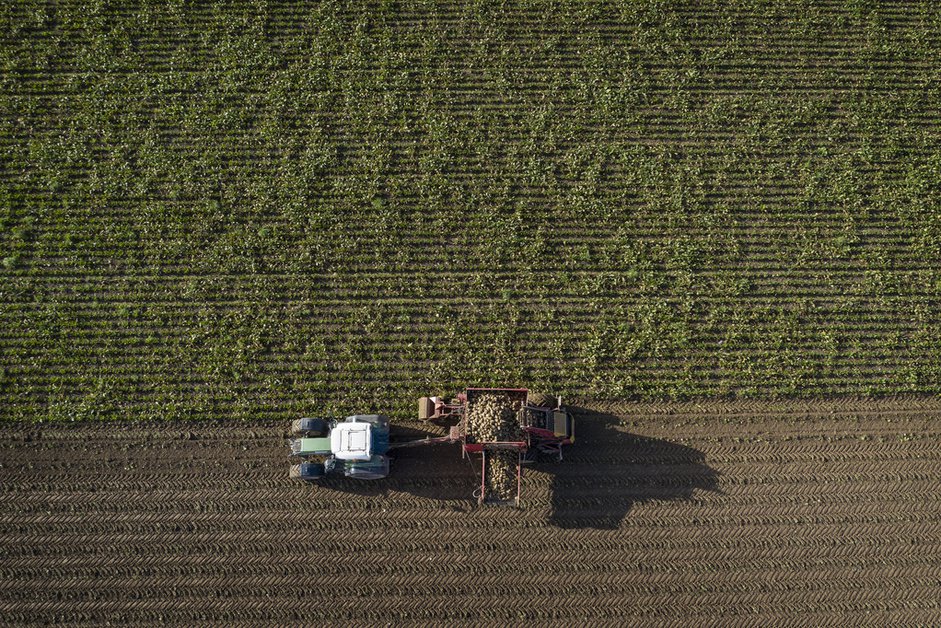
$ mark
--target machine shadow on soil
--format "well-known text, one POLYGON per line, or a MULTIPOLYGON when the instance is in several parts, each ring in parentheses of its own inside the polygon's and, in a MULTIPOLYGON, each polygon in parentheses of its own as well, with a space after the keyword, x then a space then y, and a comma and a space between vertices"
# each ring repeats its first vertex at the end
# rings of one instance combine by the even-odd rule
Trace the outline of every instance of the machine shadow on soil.
MULTIPOLYGON (((630 433, 618 428, 619 418, 584 408, 570 408, 576 418, 576 444, 566 449, 562 461, 543 455, 524 467, 523 486, 523 508, 534 495, 532 472, 545 474, 551 477, 549 523, 560 528, 617 529, 634 504, 646 501, 690 500, 695 490, 717 491, 717 473, 705 463, 705 455, 696 449, 664 440, 630 433)), ((325 478, 313 489, 379 498, 393 491, 421 498, 448 501, 454 510, 474 509, 472 491, 476 483, 475 466, 469 459, 462 459, 459 445, 442 444, 435 446, 397 450, 393 464, 395 471, 387 479, 365 482, 343 478, 325 478)), ((412 440, 436 435, 419 429, 395 425, 392 434, 393 440, 412 440)))
POLYGON ((619 418, 595 412, 587 408, 569 407, 578 420, 576 445, 567 450, 565 461, 539 464, 535 467, 552 474, 550 523, 561 528, 583 528, 616 529, 635 504, 647 501, 680 501, 692 499, 695 490, 718 492, 718 474, 705 463, 705 455, 697 449, 664 440, 630 433, 618 428, 619 418))

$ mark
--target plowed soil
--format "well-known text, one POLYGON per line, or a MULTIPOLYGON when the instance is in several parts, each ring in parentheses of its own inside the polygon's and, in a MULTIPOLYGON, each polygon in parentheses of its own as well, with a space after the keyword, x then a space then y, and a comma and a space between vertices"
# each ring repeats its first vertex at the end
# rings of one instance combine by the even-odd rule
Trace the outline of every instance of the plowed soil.
MULTIPOLYGON (((608 404, 583 400, 577 419, 577 441, 561 463, 541 462, 524 470, 523 509, 474 506, 474 468, 451 446, 405 449, 394 462, 392 478, 370 485, 336 481, 317 487, 289 481, 285 425, 278 423, 13 425, 0 428, 0 614, 6 622, 137 623, 393 623, 467 622, 501 624, 550 619, 566 625, 603 621, 621 624, 817 624, 837 622, 864 625, 932 624, 941 620, 941 402, 929 398, 765 403, 608 404)), ((413 425, 399 428, 398 437, 415 436, 413 425)))

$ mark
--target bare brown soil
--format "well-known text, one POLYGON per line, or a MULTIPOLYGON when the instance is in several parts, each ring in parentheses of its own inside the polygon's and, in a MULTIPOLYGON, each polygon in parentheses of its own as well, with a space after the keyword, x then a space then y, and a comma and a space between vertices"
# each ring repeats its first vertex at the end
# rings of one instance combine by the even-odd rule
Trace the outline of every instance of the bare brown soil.
POLYGON ((817 625, 835 622, 862 625, 936 624, 941 618, 941 402, 933 399, 845 400, 768 402, 707 401, 678 404, 616 404, 585 401, 577 420, 577 441, 561 463, 540 463, 524 470, 523 509, 475 507, 473 469, 454 447, 402 449, 390 479, 374 484, 333 483, 314 487, 289 481, 285 424, 120 424, 16 425, 0 428, 0 616, 8 623, 306 623, 519 623, 530 619, 560 623, 817 625))

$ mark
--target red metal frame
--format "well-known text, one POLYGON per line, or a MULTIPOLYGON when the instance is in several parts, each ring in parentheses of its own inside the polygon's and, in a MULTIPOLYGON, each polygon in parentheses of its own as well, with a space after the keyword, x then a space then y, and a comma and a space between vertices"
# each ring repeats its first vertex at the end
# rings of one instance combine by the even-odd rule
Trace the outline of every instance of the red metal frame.
MULTIPOLYGON (((449 402, 439 399, 435 403, 432 414, 427 420, 432 421, 440 421, 455 418, 459 418, 463 413, 464 407, 466 403, 466 395, 461 393, 449 402)), ((438 399, 434 397, 430 399, 438 399)))
MULTIPOLYGON (((518 452, 517 475, 517 493, 515 503, 519 505, 522 486, 522 456, 529 448, 536 447, 545 452, 557 453, 561 459, 561 447, 572 442, 569 438, 561 438, 555 434, 553 430, 524 425, 520 427, 526 440, 477 443, 468 443, 464 420, 466 409, 468 402, 481 393, 497 393, 509 395, 514 404, 519 403, 519 409, 527 406, 529 390, 525 388, 467 388, 448 403, 441 399, 436 399, 432 414, 428 420, 444 420, 458 418, 458 424, 451 426, 450 442, 460 441, 462 448, 462 458, 472 454, 479 454, 481 458, 480 491, 479 504, 486 500, 486 450, 514 449, 518 452)), ((553 410, 557 408, 544 408, 532 406, 543 410, 553 410)))
MULTIPOLYGON (((529 439, 517 441, 501 441, 478 443, 468 443, 464 420, 463 408, 459 425, 462 445, 462 455, 477 454, 481 455, 480 495, 477 503, 482 504, 486 501, 486 479, 487 451, 504 449, 517 451, 517 463, 516 467, 517 483, 517 492, 514 501, 515 505, 519 504, 521 492, 522 453, 526 451, 529 445, 529 439)), ((478 395, 485 393, 498 393, 508 395, 521 408, 525 406, 529 391, 525 388, 468 388, 458 397, 464 402, 464 407, 478 395)))
MULTIPOLYGON (((504 449, 514 448, 524 450, 528 447, 528 440, 499 442, 467 443, 467 436, 462 413, 462 417, 460 425, 461 430, 462 444, 465 451, 469 453, 477 453, 481 451, 485 448, 504 449)), ((514 401, 519 401, 521 409, 524 405, 528 394, 528 389, 492 388, 469 388, 461 396, 464 400, 465 409, 469 399, 471 399, 479 393, 493 392, 514 395, 517 399, 514 401)))

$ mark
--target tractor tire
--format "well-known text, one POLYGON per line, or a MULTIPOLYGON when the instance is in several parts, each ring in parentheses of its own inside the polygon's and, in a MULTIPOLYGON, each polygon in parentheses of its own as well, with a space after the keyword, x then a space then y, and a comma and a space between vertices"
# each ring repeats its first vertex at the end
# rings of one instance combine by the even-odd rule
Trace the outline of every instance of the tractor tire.
POLYGON ((291 479, 298 479, 306 481, 316 481, 322 479, 326 474, 324 463, 299 463, 291 466, 290 473, 291 479))
POLYGON ((301 418, 292 422, 292 431, 295 436, 304 436, 321 437, 326 435, 329 431, 329 425, 326 420, 318 418, 301 418))
POLYGON ((555 408, 557 403, 557 397, 546 394, 529 392, 526 405, 538 407, 542 407, 555 408))

